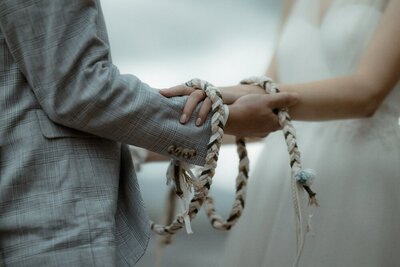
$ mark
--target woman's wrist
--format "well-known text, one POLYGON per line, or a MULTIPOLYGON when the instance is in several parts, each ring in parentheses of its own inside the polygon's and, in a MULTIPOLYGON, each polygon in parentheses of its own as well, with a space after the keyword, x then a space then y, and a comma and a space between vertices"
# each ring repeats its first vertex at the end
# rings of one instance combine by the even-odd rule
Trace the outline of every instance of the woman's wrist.
POLYGON ((219 87, 222 97, 223 100, 225 104, 230 104, 234 103, 237 99, 245 95, 250 94, 263 94, 265 93, 260 87, 251 85, 234 85, 236 86, 231 86, 219 87))

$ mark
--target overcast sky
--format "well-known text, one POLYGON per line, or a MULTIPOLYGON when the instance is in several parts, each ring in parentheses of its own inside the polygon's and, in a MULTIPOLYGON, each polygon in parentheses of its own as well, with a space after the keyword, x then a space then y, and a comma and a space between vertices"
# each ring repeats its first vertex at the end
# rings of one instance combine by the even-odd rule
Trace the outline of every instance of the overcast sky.
POLYGON ((264 72, 271 56, 279 12, 279 0, 167 0, 103 0, 102 4, 108 28, 114 62, 120 68, 122 72, 135 74, 144 81, 155 87, 165 87, 174 85, 195 77, 205 79, 217 85, 236 83, 245 76, 260 74, 264 72))

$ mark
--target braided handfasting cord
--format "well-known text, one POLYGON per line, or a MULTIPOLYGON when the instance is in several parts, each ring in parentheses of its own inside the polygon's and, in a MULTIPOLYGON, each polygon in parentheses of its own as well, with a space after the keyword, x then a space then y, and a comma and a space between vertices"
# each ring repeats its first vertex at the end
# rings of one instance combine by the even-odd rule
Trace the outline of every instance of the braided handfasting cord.
POLYGON ((236 141, 237 146, 237 150, 239 157, 239 171, 236 180, 236 191, 235 200, 232 207, 231 211, 226 221, 217 213, 215 209, 213 197, 209 194, 206 199, 204 206, 208 217, 212 225, 215 229, 222 230, 230 230, 233 225, 237 222, 241 215, 243 211, 245 203, 247 188, 247 184, 249 169, 249 161, 246 148, 244 138, 237 138, 236 141))
POLYGON ((187 86, 203 90, 212 102, 211 135, 210 141, 207 148, 206 164, 202 169, 199 179, 196 179, 190 170, 188 165, 175 160, 171 161, 167 175, 170 180, 172 180, 175 186, 176 192, 183 204, 184 213, 180 215, 169 225, 162 225, 151 222, 151 229, 156 233, 160 235, 170 235, 174 234, 185 225, 188 233, 191 233, 190 222, 197 214, 201 208, 208 194, 212 181, 217 163, 219 151, 224 133, 223 129, 224 125, 224 110, 222 98, 217 88, 206 82, 198 79, 194 79, 186 83, 187 86), (194 195, 192 199, 188 199, 192 191, 194 191, 194 195))
MULTIPOLYGON (((302 169, 300 154, 297 143, 295 129, 288 113, 287 109, 280 109, 278 113, 279 122, 281 124, 290 157, 290 164, 292 171, 291 187, 292 189, 292 197, 296 218, 297 240, 297 254, 294 266, 296 266, 301 255, 304 243, 304 234, 303 227, 304 223, 300 198, 300 194, 303 192, 302 188, 309 194, 309 203, 318 206, 316 195, 310 188, 311 185, 315 177, 315 171, 308 169, 302 169)), ((269 77, 263 76, 253 77, 241 81, 241 84, 256 85, 264 89, 268 94, 279 93, 278 87, 269 77)))
MULTIPOLYGON (((297 143, 296 138, 296 132, 291 119, 288 113, 287 109, 283 109, 279 110, 278 116, 280 123, 283 128, 282 130, 284 134, 286 143, 288 147, 288 151, 290 156, 290 165, 295 176, 297 182, 300 183, 309 195, 310 204, 314 204, 317 205, 316 194, 309 188, 315 176, 315 175, 311 169, 302 170, 300 154, 297 143)), ((259 86, 265 90, 269 94, 278 93, 280 92, 277 85, 268 77, 264 76, 258 77, 253 77, 242 80, 240 84, 251 84, 259 86)))
MULTIPOLYGON (((240 217, 242 213, 244 208, 247 185, 248 176, 249 170, 249 160, 247 155, 247 151, 244 139, 242 138, 237 138, 236 141, 237 146, 237 150, 239 157, 239 161, 238 174, 236 180, 236 193, 235 200, 227 220, 225 220, 217 213, 214 205, 214 201, 211 193, 208 193, 205 200, 204 206, 207 215, 212 225, 215 229, 222 230, 229 230, 237 221, 240 217)), ((205 88, 196 88, 201 89, 205 90, 205 88)), ((201 175, 203 175, 204 171, 203 172, 201 175)))

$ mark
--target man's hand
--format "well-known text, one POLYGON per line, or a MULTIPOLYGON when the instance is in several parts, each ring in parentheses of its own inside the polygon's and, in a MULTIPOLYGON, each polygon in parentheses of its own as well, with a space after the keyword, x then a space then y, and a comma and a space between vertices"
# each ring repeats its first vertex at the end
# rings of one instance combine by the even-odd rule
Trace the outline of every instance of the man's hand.
POLYGON ((281 128, 277 116, 273 111, 274 109, 278 109, 295 105, 298 101, 298 97, 296 94, 288 93, 281 93, 270 95, 250 94, 243 96, 236 100, 233 104, 229 106, 229 116, 225 128, 225 133, 241 137, 266 137, 268 134, 281 128))

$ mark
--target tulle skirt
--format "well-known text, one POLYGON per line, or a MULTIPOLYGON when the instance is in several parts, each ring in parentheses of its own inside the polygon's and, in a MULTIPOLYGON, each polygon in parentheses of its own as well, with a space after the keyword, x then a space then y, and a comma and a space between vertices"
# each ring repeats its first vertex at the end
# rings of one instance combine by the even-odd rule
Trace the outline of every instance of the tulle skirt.
MULTIPOLYGON (((315 123, 296 123, 299 147, 302 154, 303 167, 315 169, 318 175, 312 187, 317 194, 320 208, 306 208, 304 215, 312 214, 312 230, 307 235, 303 253, 299 266, 350 266, 355 267, 400 266, 398 254, 400 250, 400 132, 398 114, 383 106, 373 118, 352 120, 315 123)), ((237 267, 248 266, 254 267, 269 266, 291 266, 294 261, 296 252, 296 237, 294 212, 291 198, 289 158, 282 133, 278 131, 267 138, 255 169, 251 171, 245 211, 241 220, 232 231, 227 241, 225 254, 221 257, 222 261, 221 266, 237 267)))

